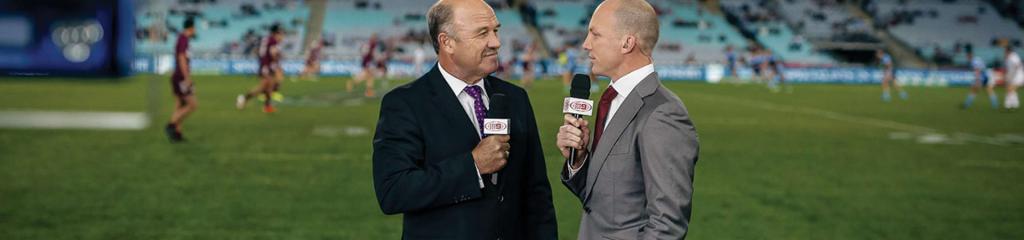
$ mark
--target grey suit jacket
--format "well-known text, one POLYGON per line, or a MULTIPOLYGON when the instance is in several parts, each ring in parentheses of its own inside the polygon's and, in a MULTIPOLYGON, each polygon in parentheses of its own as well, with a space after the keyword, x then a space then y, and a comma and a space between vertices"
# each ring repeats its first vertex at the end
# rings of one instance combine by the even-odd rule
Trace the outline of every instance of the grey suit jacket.
POLYGON ((579 239, 682 239, 686 236, 690 219, 694 169, 698 157, 699 147, 696 130, 682 101, 673 93, 661 85, 656 73, 652 73, 640 82, 626 98, 608 124, 598 145, 591 152, 580 171, 570 177, 566 166, 562 168, 561 181, 581 200, 584 210, 579 231, 579 239))

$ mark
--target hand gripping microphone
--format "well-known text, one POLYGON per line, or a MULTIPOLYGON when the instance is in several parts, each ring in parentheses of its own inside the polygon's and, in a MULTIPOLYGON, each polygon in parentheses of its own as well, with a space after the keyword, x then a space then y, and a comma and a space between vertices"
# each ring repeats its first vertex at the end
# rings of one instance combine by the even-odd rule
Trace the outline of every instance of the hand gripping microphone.
MULTIPOLYGON (((571 114, 578 119, 582 118, 584 116, 591 116, 593 109, 593 101, 589 99, 591 83, 589 75, 579 74, 575 74, 571 84, 570 96, 565 98, 563 105, 563 113, 571 114)), ((570 155, 569 157, 570 161, 575 161, 576 155, 576 148, 570 148, 570 155)))

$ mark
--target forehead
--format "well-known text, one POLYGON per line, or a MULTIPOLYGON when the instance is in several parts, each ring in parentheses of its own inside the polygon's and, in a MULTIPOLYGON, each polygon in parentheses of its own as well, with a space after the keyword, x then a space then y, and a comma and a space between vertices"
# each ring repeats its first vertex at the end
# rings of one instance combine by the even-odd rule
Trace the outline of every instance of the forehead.
POLYGON ((594 12, 589 26, 592 30, 602 30, 607 28, 611 28, 610 24, 614 23, 615 17, 613 13, 614 3, 604 2, 597 7, 594 12))
POLYGON ((496 27, 499 23, 493 10, 485 4, 475 4, 468 6, 463 6, 456 9, 453 14, 455 24, 457 28, 463 28, 469 30, 474 30, 479 28, 492 27, 496 27))

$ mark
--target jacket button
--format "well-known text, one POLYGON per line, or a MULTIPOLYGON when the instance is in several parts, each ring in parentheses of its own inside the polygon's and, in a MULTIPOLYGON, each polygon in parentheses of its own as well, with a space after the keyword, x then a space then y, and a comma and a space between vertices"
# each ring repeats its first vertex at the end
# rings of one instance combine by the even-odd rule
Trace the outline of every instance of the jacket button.
POLYGON ((503 199, 503 195, 502 195, 500 196, 499 197, 499 203, 502 203, 504 198, 503 199))

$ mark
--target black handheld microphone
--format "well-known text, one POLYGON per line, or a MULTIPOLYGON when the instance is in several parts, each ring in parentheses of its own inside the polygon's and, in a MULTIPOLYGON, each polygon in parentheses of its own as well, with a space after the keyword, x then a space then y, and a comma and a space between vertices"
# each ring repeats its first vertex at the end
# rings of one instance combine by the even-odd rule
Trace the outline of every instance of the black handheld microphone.
POLYGON ((489 96, 489 107, 486 118, 484 119, 483 126, 483 135, 508 135, 510 122, 508 111, 508 106, 505 100, 506 95, 502 93, 494 93, 489 96))
MULTIPOLYGON (((508 106, 505 100, 506 95, 502 93, 492 93, 489 97, 489 108, 487 112, 487 115, 482 124, 483 126, 483 132, 484 136, 495 135, 509 135, 510 121, 508 110, 508 106)), ((489 178, 490 183, 497 184, 497 175, 491 174, 487 174, 480 177, 489 178)))
MULTIPOLYGON (((575 74, 571 84, 570 95, 569 97, 565 98, 563 105, 563 113, 568 113, 579 119, 583 117, 592 115, 593 107, 593 101, 589 100, 591 81, 589 75, 579 74, 575 74)), ((576 148, 570 148, 570 155, 569 157, 570 161, 575 161, 576 155, 576 148)))

